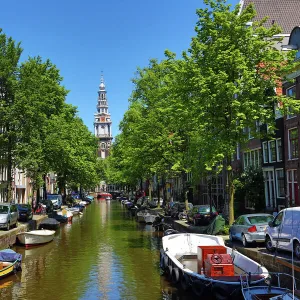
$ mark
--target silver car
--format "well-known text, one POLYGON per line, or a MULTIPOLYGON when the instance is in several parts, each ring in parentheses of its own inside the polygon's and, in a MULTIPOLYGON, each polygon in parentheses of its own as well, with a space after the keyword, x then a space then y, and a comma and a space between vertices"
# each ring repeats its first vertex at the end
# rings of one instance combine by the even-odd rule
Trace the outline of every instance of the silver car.
POLYGON ((273 221, 274 217, 269 214, 259 213, 261 214, 251 214, 241 215, 231 226, 229 230, 229 237, 231 241, 235 239, 242 241, 244 247, 248 247, 249 243, 258 242, 265 242, 265 236, 266 232, 265 231, 270 221, 273 221))
POLYGON ((10 227, 15 226, 17 225, 18 213, 17 206, 16 204, 8 203, 0 203, 0 228, 4 228, 9 231, 10 227))

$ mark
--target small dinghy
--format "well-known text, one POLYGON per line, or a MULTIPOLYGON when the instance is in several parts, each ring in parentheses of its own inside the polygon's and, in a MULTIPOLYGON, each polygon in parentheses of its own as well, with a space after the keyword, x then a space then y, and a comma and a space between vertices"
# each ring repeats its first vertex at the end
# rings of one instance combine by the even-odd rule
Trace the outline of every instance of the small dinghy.
POLYGON ((27 247, 34 246, 47 243, 53 240, 54 238, 55 231, 53 230, 42 229, 40 230, 35 230, 27 232, 25 232, 17 234, 17 239, 18 237, 19 242, 27 247))
POLYGON ((10 249, 5 249, 0 251, 0 279, 1 279, 9 275, 18 272, 16 271, 21 271, 21 269, 22 255, 10 249))
POLYGON ((61 210, 63 211, 58 211, 57 214, 67 218, 67 222, 70 223, 72 222, 73 214, 72 212, 66 209, 61 210))
POLYGON ((57 230, 60 225, 60 221, 59 223, 56 219, 52 218, 47 218, 43 220, 42 220, 40 224, 39 225, 39 229, 40 229, 57 230))
POLYGON ((161 249, 160 258, 160 266, 169 279, 175 284, 179 282, 184 290, 191 288, 196 296, 204 299, 212 295, 217 299, 232 299, 237 296, 241 296, 241 286, 245 280, 252 286, 262 284, 269 274, 266 268, 247 257, 237 251, 225 246, 224 241, 221 237, 202 234, 181 233, 167 235, 162 238, 163 249, 161 249))

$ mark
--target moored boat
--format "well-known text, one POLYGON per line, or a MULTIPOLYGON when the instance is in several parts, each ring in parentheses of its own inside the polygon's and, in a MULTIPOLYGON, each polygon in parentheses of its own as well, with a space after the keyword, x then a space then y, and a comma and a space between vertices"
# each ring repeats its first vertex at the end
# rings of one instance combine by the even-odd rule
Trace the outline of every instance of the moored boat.
POLYGON ((58 211, 57 214, 67 218, 67 222, 70 222, 68 223, 72 222, 73 214, 72 212, 65 209, 61 210, 63 211, 58 211))
POLYGON ((22 255, 10 249, 5 249, 0 251, 0 279, 1 279, 9 275, 21 270, 22 255))
POLYGON ((60 222, 53 218, 47 218, 43 220, 42 220, 40 224, 39 225, 39 229, 40 229, 57 230, 60 225, 60 222))
POLYGON ((35 230, 27 232, 25 232, 17 234, 17 239, 18 237, 19 242, 27 247, 34 246, 47 243, 53 240, 54 238, 55 231, 53 230, 41 229, 39 230, 35 230))
POLYGON ((162 238, 163 248, 160 257, 160 265, 167 276, 174 283, 180 283, 183 289, 192 288, 193 292, 199 297, 207 297, 211 295, 218 299, 231 299, 236 296, 241 296, 241 283, 250 279, 251 286, 262 284, 269 274, 266 268, 247 257, 237 251, 225 246, 224 241, 221 237, 202 234, 180 233, 176 234, 167 235, 162 238))
POLYGON ((157 215, 155 213, 155 215, 148 212, 148 213, 145 214, 144 217, 146 223, 148 224, 152 224, 156 219, 157 215))
POLYGON ((242 295, 245 300, 254 300, 252 299, 261 300, 269 299, 276 300, 292 300, 290 299, 296 300, 300 300, 300 292, 297 288, 296 282, 292 276, 288 274, 284 273, 270 273, 270 278, 265 279, 265 285, 257 286, 249 286, 246 281, 246 284, 242 285, 242 295), (284 276, 290 277, 289 280, 290 284, 294 282, 294 289, 291 290, 287 288, 281 286, 281 281, 280 279, 284 276), (272 285, 272 276, 274 280, 272 285))

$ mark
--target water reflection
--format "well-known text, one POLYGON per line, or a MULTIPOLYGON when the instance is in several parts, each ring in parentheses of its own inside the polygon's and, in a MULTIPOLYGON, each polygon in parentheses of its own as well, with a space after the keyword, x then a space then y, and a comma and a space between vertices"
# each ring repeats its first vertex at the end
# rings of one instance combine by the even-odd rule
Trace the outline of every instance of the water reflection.
POLYGON ((65 299, 69 300, 76 299, 151 299, 192 299, 191 295, 187 298, 176 287, 172 287, 165 277, 160 275, 159 262, 159 250, 161 246, 161 233, 155 231, 152 226, 138 223, 124 207, 117 201, 97 201, 87 207, 81 217, 74 215, 72 224, 65 224, 60 227, 51 243, 42 246, 29 249, 22 247, 15 247, 15 250, 23 255, 22 271, 0 282, 0 299, 6 300, 11 299, 28 299, 32 300, 39 299, 65 299))

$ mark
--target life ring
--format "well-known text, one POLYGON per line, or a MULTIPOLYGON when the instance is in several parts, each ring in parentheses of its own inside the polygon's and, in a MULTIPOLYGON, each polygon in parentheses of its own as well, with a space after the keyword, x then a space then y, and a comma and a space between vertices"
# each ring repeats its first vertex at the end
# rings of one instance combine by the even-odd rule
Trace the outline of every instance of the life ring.
POLYGON ((184 291, 187 291, 190 287, 190 281, 189 276, 185 273, 183 273, 181 277, 180 284, 181 282, 181 286, 184 291))
POLYGON ((227 290, 224 288, 218 285, 214 285, 212 289, 212 292, 216 299, 221 300, 227 300, 231 298, 227 290))
POLYGON ((201 297, 204 293, 205 287, 204 283, 199 280, 194 280, 192 283, 192 290, 193 292, 197 297, 201 297))
POLYGON ((180 279, 180 275, 179 270, 177 267, 174 267, 172 270, 172 276, 171 274, 172 282, 172 283, 176 284, 178 283, 180 279))

